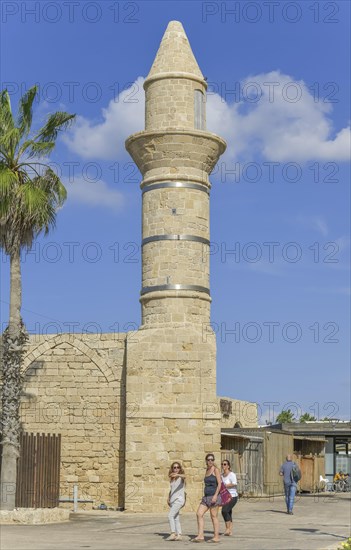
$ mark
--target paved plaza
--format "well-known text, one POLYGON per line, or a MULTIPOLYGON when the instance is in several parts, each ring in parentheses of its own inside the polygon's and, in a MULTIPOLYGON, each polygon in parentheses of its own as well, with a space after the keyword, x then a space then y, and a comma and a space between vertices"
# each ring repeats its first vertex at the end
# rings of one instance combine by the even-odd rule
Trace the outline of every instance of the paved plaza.
MULTIPOLYGON (((241 550, 313 550, 336 549, 350 533, 351 500, 349 493, 339 495, 307 495, 298 497, 292 516, 286 514, 283 498, 247 500, 242 498, 234 510, 234 535, 230 537, 222 537, 218 546, 224 549, 241 550)), ((208 547, 208 543, 193 544, 189 541, 196 533, 196 519, 194 513, 184 512, 182 518, 184 540, 180 542, 169 542, 165 540, 169 533, 167 514, 135 514, 123 512, 84 511, 73 515, 70 522, 47 525, 1 525, 0 550, 73 550, 87 548, 92 550, 141 549, 166 549, 175 545, 179 547, 208 547)), ((210 518, 207 513, 205 525, 205 538, 210 539, 212 535, 210 518)), ((221 518, 221 528, 224 532, 223 523, 221 518)))

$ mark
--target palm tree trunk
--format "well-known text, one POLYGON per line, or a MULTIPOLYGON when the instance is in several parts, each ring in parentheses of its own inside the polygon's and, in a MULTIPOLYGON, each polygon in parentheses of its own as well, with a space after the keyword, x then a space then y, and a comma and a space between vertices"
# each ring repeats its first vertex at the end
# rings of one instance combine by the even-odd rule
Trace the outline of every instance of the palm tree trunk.
POLYGON ((22 289, 21 278, 20 249, 16 248, 15 252, 11 255, 10 262, 10 282, 11 286, 10 291, 10 300, 9 333, 17 336, 21 322, 22 289))
POLYGON ((20 250, 18 246, 11 256, 10 261, 10 313, 9 324, 3 335, 3 377, 1 426, 2 430, 2 453, 0 509, 11 510, 15 508, 17 458, 19 453, 20 419, 20 402, 23 383, 21 369, 25 343, 27 338, 21 318, 21 297, 22 293, 21 282, 20 250))

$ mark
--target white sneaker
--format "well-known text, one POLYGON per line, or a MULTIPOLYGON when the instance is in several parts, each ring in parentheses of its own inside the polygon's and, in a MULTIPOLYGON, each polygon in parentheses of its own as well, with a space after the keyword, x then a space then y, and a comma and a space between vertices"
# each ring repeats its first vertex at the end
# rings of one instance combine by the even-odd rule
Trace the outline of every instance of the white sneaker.
POLYGON ((172 541, 177 540, 177 536, 179 536, 174 533, 170 533, 172 534, 167 538, 166 537, 166 541, 172 541))
POLYGON ((177 534, 174 540, 179 541, 183 540, 182 539, 182 535, 181 534, 177 534))

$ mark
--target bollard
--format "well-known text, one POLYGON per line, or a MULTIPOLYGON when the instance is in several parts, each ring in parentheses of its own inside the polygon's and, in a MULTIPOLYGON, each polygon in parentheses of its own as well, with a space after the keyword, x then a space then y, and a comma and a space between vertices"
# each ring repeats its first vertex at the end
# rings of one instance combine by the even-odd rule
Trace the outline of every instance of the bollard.
POLYGON ((73 503, 74 505, 73 510, 76 514, 78 510, 78 485, 74 485, 73 488, 73 503))

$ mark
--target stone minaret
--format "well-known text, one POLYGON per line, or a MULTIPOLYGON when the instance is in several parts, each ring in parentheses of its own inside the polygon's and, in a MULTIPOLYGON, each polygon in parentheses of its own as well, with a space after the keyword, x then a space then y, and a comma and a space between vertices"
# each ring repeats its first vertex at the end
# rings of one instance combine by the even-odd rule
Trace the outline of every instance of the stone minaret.
POLYGON ((185 466, 191 498, 187 508, 196 507, 200 498, 205 452, 219 452, 220 435, 218 403, 216 395, 216 347, 214 335, 210 329, 209 246, 209 200, 210 188, 209 175, 226 147, 224 140, 206 130, 206 82, 199 68, 181 23, 172 20, 167 28, 144 86, 146 97, 145 130, 130 136, 125 145, 142 174, 142 286, 141 290, 142 322, 141 328, 128 339, 126 367, 127 406, 126 431, 126 486, 125 501, 127 509, 149 511, 164 510, 168 488, 168 467, 173 460, 180 460, 185 466))

